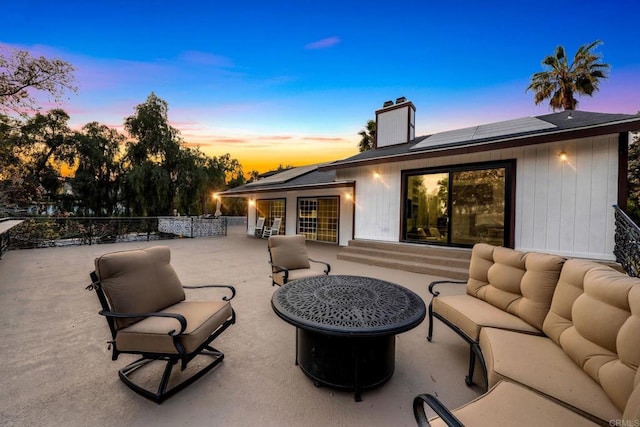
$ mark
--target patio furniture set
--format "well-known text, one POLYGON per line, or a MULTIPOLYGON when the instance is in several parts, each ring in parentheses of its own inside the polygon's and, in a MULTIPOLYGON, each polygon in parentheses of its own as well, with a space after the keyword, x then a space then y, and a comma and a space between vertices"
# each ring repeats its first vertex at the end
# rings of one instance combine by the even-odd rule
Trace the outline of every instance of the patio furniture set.
MULTIPOLYGON (((433 288, 448 281, 431 282, 429 290, 433 296, 428 308, 429 319, 428 340, 432 342, 434 317, 446 324, 471 345, 466 383, 472 384, 476 362, 481 366, 488 391, 477 399, 452 412, 432 394, 420 394, 414 398, 413 409, 418 425, 488 425, 520 423, 526 425, 594 425, 618 422, 635 424, 640 416, 640 281, 604 265, 584 260, 567 260, 556 255, 523 252, 479 243, 473 249, 468 280, 466 284, 465 295, 442 296, 433 288), (425 403, 435 411, 438 416, 427 420, 425 403)), ((395 360, 395 336, 419 325, 428 313, 423 300, 414 292, 396 284, 368 277, 329 275, 330 264, 309 259, 304 236, 270 236, 268 246, 273 285, 279 285, 271 300, 273 310, 280 318, 296 327, 295 363, 316 385, 354 391, 355 401, 361 401, 361 391, 380 386, 393 375, 395 360), (312 268, 311 263, 324 266, 322 271, 312 268)), ((232 295, 219 301, 186 300, 184 288, 170 264, 169 248, 155 247, 148 249, 110 253, 96 259, 90 289, 96 291, 112 335, 113 361, 122 353, 139 354, 140 359, 119 370, 120 379, 134 391, 158 403, 195 381, 223 360, 224 355, 211 346, 212 341, 236 321, 230 301, 236 293, 232 286, 216 285, 207 286, 228 289, 232 295), (156 392, 131 379, 135 371, 155 360, 166 364, 156 392), (211 357, 211 362, 169 388, 173 366, 179 363, 182 371, 198 356, 211 357)))

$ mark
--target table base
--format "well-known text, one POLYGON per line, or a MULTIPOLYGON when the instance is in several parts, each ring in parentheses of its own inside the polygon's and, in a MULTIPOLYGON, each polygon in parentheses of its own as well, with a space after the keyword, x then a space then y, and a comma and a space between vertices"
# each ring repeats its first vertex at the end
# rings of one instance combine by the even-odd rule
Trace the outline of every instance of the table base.
POLYGON ((361 390, 373 388, 384 383, 393 375, 395 364, 395 335, 368 337, 334 336, 297 328, 297 354, 296 362, 304 373, 312 379, 317 386, 326 386, 339 389, 354 390, 354 397, 356 401, 361 401, 361 390))

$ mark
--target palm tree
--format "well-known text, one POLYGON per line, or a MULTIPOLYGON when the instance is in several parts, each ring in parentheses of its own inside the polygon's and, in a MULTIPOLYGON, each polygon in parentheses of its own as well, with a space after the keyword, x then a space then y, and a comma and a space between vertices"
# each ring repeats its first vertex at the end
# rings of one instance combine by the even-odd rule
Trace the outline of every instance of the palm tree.
POLYGON ((556 47, 554 54, 545 58, 541 64, 549 70, 536 73, 531 77, 531 82, 526 91, 533 90, 535 104, 537 105, 546 99, 550 99, 549 105, 554 111, 558 109, 574 110, 579 102, 574 98, 574 94, 592 96, 593 93, 599 90, 599 80, 607 78, 608 64, 600 62, 601 55, 592 51, 602 43, 599 39, 591 43, 583 45, 577 50, 572 63, 568 65, 568 59, 562 46, 556 47))
POLYGON ((373 120, 369 120, 366 125, 365 129, 358 133, 362 138, 359 144, 359 152, 362 152, 373 149, 374 147, 376 135, 376 122, 373 120))

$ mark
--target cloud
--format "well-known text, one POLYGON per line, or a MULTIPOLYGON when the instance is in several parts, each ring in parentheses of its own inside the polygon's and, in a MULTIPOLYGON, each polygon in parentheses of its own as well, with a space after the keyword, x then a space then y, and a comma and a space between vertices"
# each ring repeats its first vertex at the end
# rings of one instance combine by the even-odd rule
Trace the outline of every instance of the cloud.
POLYGON ((223 56, 215 55, 210 53, 198 51, 193 51, 192 50, 183 52, 180 58, 187 62, 204 65, 208 65, 227 68, 233 67, 233 62, 228 58, 223 56))
POLYGON ((336 45, 341 41, 339 37, 335 36, 323 39, 310 43, 305 46, 305 49, 323 49, 335 46, 336 45))

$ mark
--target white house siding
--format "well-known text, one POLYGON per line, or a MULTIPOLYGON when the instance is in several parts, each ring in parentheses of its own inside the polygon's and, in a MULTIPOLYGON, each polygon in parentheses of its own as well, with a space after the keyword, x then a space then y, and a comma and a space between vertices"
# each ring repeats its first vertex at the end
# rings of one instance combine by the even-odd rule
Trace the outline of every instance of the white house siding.
POLYGON ((401 196, 401 171, 406 170, 491 161, 516 159, 515 221, 514 228, 516 250, 556 253, 567 256, 613 260, 614 234, 615 229, 613 205, 617 203, 618 181, 618 134, 484 152, 457 156, 415 160, 338 170, 338 179, 356 179, 356 211, 354 235, 356 239, 367 239, 385 241, 400 241, 401 196), (558 155, 563 150, 569 155, 566 162, 561 162, 558 155), (376 172, 381 176, 378 180, 373 176, 376 172))
MULTIPOLYGON (((286 218, 285 225, 286 229, 284 234, 297 234, 297 204, 298 198, 307 197, 339 197, 339 215, 338 238, 338 244, 345 247, 352 238, 353 198, 353 192, 351 187, 340 187, 337 188, 291 191, 269 192, 253 194, 245 196, 250 200, 281 199, 285 199, 286 218)), ((255 224, 257 219, 255 205, 251 205, 248 210, 247 220, 248 226, 247 230, 248 234, 253 234, 255 228, 255 224)))

